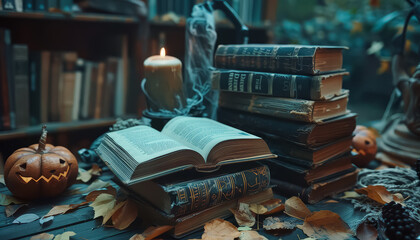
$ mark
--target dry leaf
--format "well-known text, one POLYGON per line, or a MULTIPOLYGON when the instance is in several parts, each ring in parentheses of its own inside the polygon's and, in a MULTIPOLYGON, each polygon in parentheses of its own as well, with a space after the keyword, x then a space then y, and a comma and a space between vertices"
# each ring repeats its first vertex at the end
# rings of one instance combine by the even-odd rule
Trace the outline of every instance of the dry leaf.
POLYGON ((293 230, 296 226, 297 225, 290 222, 282 221, 277 217, 268 217, 264 220, 263 224, 263 228, 268 231, 275 230, 293 230))
POLYGON ((45 218, 51 216, 55 216, 57 215, 64 214, 72 210, 74 210, 84 205, 88 204, 88 201, 77 204, 61 205, 54 206, 45 216, 44 214, 43 218, 45 218))
POLYGON ((98 179, 96 180, 90 184, 87 188, 83 190, 79 190, 78 193, 81 194, 87 193, 92 191, 95 190, 102 188, 107 188, 105 187, 111 186, 109 182, 105 182, 100 179, 98 179))
POLYGON ((239 226, 244 226, 251 227, 255 225, 256 220, 254 214, 250 211, 249 206, 249 205, 245 203, 241 203, 239 204, 239 208, 238 210, 232 209, 229 210, 234 214, 235 219, 239 226))
POLYGON ((136 234, 132 236, 129 240, 145 240, 145 237, 141 234, 136 234))
POLYGON ((116 192, 117 193, 115 188, 111 186, 108 186, 106 190, 98 190, 90 192, 86 197, 86 201, 91 202, 95 200, 97 196, 98 196, 103 193, 112 194, 110 195, 116 196, 116 192))
POLYGON ((247 226, 243 227, 239 227, 237 228, 239 232, 240 231, 249 231, 253 229, 250 227, 245 227, 247 226))
POLYGON ((0 205, 5 206, 9 205, 13 203, 14 204, 20 204, 24 203, 24 202, 12 196, 0 193, 0 205))
POLYGON ((120 202, 114 206, 114 208, 106 214, 103 218, 102 225, 106 224, 110 218, 114 215, 114 213, 122 207, 124 206, 125 202, 124 200, 124 202, 120 202))
POLYGON ((204 227, 204 232, 202 236, 202 240, 232 240, 240 236, 240 233, 235 226, 231 223, 222 219, 218 218, 206 223, 204 227))
POLYGON ((4 185, 5 185, 4 174, 0 174, 0 183, 4 185))
POLYGON ((239 239, 242 240, 268 240, 267 238, 261 235, 256 231, 243 231, 240 236, 239 239))
POLYGON ((72 231, 69 231, 65 232, 61 234, 56 235, 53 240, 70 240, 71 235, 72 236, 75 236, 76 234, 76 233, 72 231))
POLYGON ((102 193, 96 198, 94 202, 93 202, 88 206, 91 206, 94 210, 94 219, 95 219, 102 216, 102 217, 105 216, 114 208, 116 200, 114 196, 110 194, 104 193, 102 193))
POLYGON ((9 205, 5 207, 6 218, 7 217, 9 217, 13 215, 20 209, 23 207, 27 206, 29 204, 20 204, 18 205, 9 205))
POLYGON ((42 225, 45 223, 52 221, 54 218, 54 216, 50 216, 48 217, 44 217, 40 218, 39 223, 40 221, 41 226, 42 225))
POLYGON ((40 233, 42 234, 35 235, 30 238, 30 240, 51 240, 55 237, 54 236, 53 234, 45 233, 40 233))
POLYGON ((286 200, 285 205, 285 209, 284 211, 287 215, 303 220, 308 216, 311 215, 311 212, 306 206, 301 199, 295 196, 292 197, 286 200))
POLYGON ((128 227, 137 217, 138 212, 137 205, 131 200, 129 199, 124 202, 124 205, 120 208, 112 215, 112 219, 113 225, 116 229, 122 230, 128 227))
POLYGON ((320 210, 322 211, 315 212, 310 216, 306 217, 303 225, 298 225, 298 228, 302 229, 304 233, 310 237, 317 239, 321 239, 328 238, 326 239, 336 240, 347 239, 351 237, 352 233, 347 224, 341 219, 339 215, 331 211, 327 210, 320 210))
POLYGON ((379 203, 384 204, 394 201, 399 203, 402 202, 399 198, 400 197, 394 195, 387 190, 384 186, 378 185, 370 185, 366 187, 354 190, 358 193, 366 195, 371 199, 379 203))
POLYGON ((328 200, 323 203, 340 203, 338 201, 334 200, 328 200))
POLYGON ((376 228, 370 224, 365 221, 358 226, 356 231, 356 235, 359 240, 376 240, 378 236, 378 233, 376 228))
POLYGON ((345 193, 344 191, 344 196, 341 197, 341 199, 352 198, 360 198, 361 196, 361 195, 353 191, 346 191, 345 193))
POLYGON ((276 213, 284 210, 284 205, 282 204, 280 199, 272 199, 270 200, 269 200, 259 204, 250 204, 250 210, 255 213, 258 214, 268 215, 276 213))
POLYGON ((31 213, 27 214, 24 214, 15 219, 12 223, 16 224, 20 224, 29 223, 34 221, 40 218, 39 217, 39 216, 35 214, 31 213))
POLYGON ((163 226, 156 227, 152 226, 148 228, 141 234, 144 238, 144 240, 150 240, 154 239, 158 236, 162 235, 162 234, 167 232, 173 228, 173 226, 165 225, 163 226))
POLYGON ((94 176, 100 176, 102 170, 98 165, 94 163, 91 169, 87 171, 81 168, 79 168, 79 174, 77 178, 77 180, 80 180, 85 183, 90 181, 93 175, 94 176))

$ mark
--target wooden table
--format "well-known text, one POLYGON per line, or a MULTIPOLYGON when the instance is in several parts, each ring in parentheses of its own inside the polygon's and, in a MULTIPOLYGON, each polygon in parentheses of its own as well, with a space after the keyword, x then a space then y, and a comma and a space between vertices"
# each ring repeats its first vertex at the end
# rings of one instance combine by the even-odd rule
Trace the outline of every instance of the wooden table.
MULTIPOLYGON (((40 200, 28 203, 28 206, 18 211, 16 216, 6 217, 5 210, 5 206, 0 206, 0 239, 30 239, 31 236, 41 233, 48 233, 56 235, 68 231, 73 231, 77 234, 70 239, 128 239, 136 233, 142 233, 145 228, 144 225, 139 218, 134 222, 126 230, 119 230, 109 227, 100 226, 103 218, 93 219, 94 214, 93 208, 86 205, 71 213, 55 216, 52 221, 41 225, 38 220, 27 224, 12 224, 13 220, 18 216, 22 214, 33 213, 41 217, 47 213, 53 206, 79 203, 84 201, 84 195, 68 195, 64 194, 58 197, 45 200, 40 200)), ((314 211, 321 210, 330 210, 339 214, 344 221, 348 223, 350 227, 356 226, 358 220, 362 218, 364 214, 356 210, 354 210, 352 204, 347 201, 341 201, 338 203, 326 203, 322 201, 314 205, 308 205, 309 209, 314 211)), ((298 239, 298 235, 302 239, 307 237, 299 228, 286 236, 273 236, 266 233, 262 229, 258 232, 270 239, 298 239)), ((104 167, 104 171, 100 177, 102 181, 110 182, 113 187, 119 188, 112 180, 114 175, 104 167)), ((185 237, 182 239, 200 238, 204 230, 200 230, 185 237)), ((2 184, 0 184, 0 193, 11 195, 7 188, 2 184)), ((76 183, 69 190, 81 187, 86 188, 88 184, 76 183)), ((159 238, 168 239, 173 239, 168 235, 163 235, 159 238)), ((80 163, 82 167, 89 168, 90 164, 80 163)), ((277 194, 276 197, 285 200, 285 198, 277 194)), ((227 220, 234 222, 232 217, 227 220)))

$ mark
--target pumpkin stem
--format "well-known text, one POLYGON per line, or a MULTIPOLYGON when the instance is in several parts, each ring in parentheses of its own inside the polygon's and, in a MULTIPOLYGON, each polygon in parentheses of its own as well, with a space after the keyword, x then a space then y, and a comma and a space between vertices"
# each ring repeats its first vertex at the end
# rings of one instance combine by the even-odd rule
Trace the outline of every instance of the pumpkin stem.
POLYGON ((38 153, 43 153, 45 150, 47 134, 46 125, 43 125, 42 128, 42 133, 40 138, 38 147, 37 152, 38 153))

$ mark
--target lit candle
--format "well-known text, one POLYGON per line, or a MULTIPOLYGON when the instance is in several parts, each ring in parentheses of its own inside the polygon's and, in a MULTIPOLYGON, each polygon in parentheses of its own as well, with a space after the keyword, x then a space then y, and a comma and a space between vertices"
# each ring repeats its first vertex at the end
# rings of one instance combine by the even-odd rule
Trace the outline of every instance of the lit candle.
POLYGON ((182 63, 178 58, 171 56, 166 56, 164 47, 163 49, 162 47, 160 55, 151 56, 144 61, 144 68, 146 81, 145 86, 148 96, 152 99, 148 99, 148 107, 150 111, 158 112, 160 108, 172 111, 176 108, 182 108, 185 104, 185 100, 182 88, 183 87, 182 68, 182 63), (149 101, 152 100, 152 103, 149 101))

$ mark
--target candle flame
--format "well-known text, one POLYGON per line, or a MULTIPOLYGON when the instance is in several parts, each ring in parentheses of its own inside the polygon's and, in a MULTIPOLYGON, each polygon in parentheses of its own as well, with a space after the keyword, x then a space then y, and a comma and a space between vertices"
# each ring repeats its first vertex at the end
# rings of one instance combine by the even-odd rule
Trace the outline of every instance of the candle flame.
POLYGON ((165 48, 162 47, 160 51, 160 56, 164 57, 166 54, 165 48))

